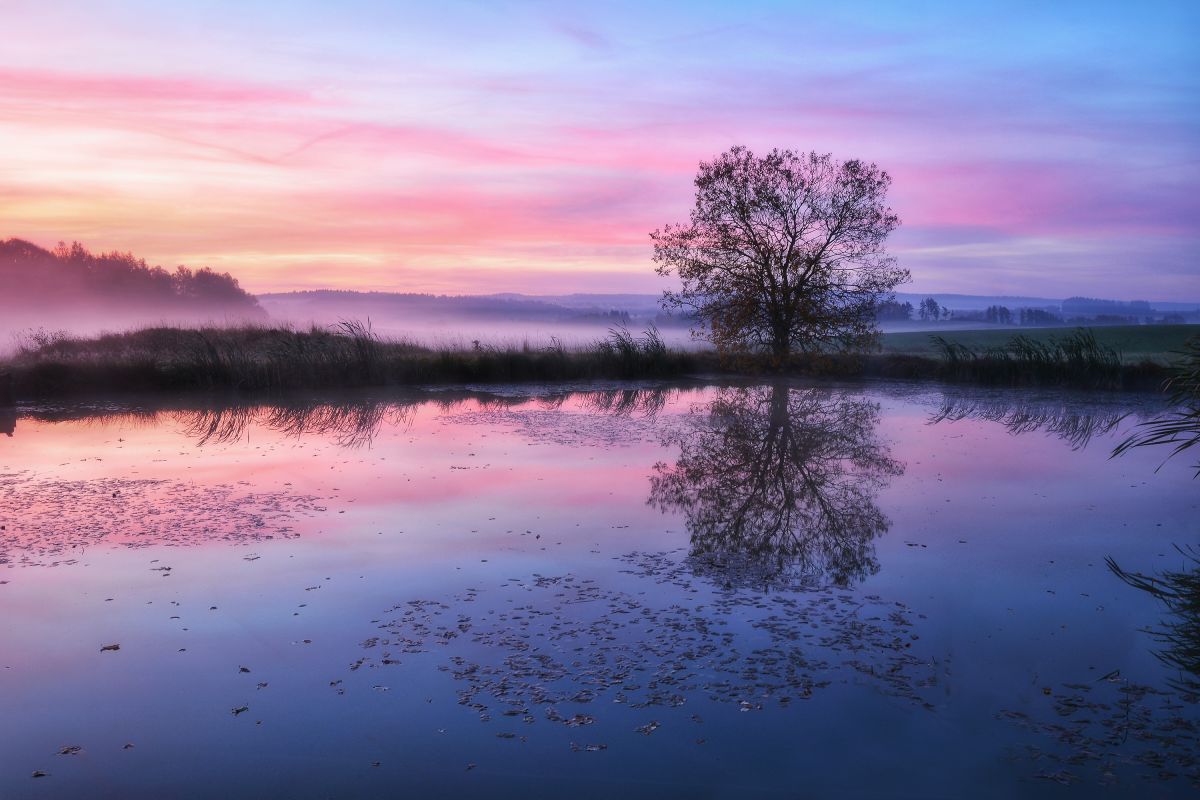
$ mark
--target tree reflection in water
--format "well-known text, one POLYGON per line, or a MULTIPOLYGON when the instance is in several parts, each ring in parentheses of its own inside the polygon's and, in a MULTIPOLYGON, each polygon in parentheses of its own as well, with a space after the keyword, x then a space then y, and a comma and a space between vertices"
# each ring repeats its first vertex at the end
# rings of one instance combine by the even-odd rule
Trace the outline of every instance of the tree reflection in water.
POLYGON ((801 576, 847 586, 879 570, 872 541, 891 525, 875 501, 878 492, 904 469, 877 434, 879 406, 858 396, 779 384, 763 387, 721 389, 707 407, 707 417, 692 430, 668 435, 668 442, 681 449, 677 462, 655 464, 648 503, 664 512, 682 511, 691 540, 691 555, 698 571, 722 573, 726 581, 770 583, 801 576))

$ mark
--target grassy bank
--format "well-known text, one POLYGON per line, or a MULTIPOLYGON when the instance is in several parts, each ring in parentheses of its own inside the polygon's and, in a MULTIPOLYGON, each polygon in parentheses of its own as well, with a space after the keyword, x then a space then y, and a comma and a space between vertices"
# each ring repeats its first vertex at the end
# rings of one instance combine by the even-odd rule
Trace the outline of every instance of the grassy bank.
MULTIPOLYGON (((883 354, 940 357, 942 348, 933 340, 935 335, 976 352, 982 352, 1003 347, 1015 336, 1019 335, 1034 342, 1044 344, 1064 338, 1072 333, 1072 328, 996 328, 977 330, 929 331, 887 333, 882 338, 883 354)), ((1200 333, 1200 325, 1120 325, 1089 328, 1099 346, 1115 349, 1123 364, 1137 364, 1146 361, 1165 365, 1174 360, 1189 338, 1200 333)))
POLYGON ((330 328, 297 329, 259 326, 196 328, 157 327, 91 338, 40 335, 22 344, 14 357, 0 367, 11 375, 12 390, 16 397, 37 397, 100 391, 175 391, 228 389, 254 391, 450 383, 477 383, 671 377, 703 370, 711 357, 668 349, 653 330, 639 337, 620 330, 586 348, 569 349, 557 344, 541 348, 499 348, 483 346, 470 350, 434 349, 410 342, 380 339, 361 323, 349 322, 330 328))
POLYGON ((224 390, 263 391, 465 383, 557 382, 608 379, 664 379, 699 375, 772 374, 779 373, 844 378, 876 377, 1012 385, 1118 389, 1159 389, 1166 368, 1151 360, 1132 362, 1088 331, 1055 331, 1056 337, 1011 336, 981 350, 965 343, 974 332, 959 332, 954 338, 921 335, 926 342, 919 351, 907 352, 886 341, 884 352, 867 355, 827 354, 796 356, 781 368, 751 359, 724 364, 713 351, 685 351, 668 348, 653 329, 637 336, 620 329, 588 346, 568 348, 556 343, 546 347, 475 347, 471 349, 437 349, 410 342, 380 339, 364 324, 347 322, 331 328, 296 329, 285 327, 178 328, 159 327, 89 338, 40 334, 30 336, 10 359, 0 364, 0 401, 104 392, 224 390))
POLYGON ((1126 362, 1115 348, 1099 341, 1092 329, 1077 329, 1056 337, 1036 338, 1017 334, 1000 345, 976 350, 958 341, 934 335, 931 340, 942 367, 943 377, 951 380, 1002 385, 1052 385, 1056 382, 1074 387, 1115 389, 1132 388, 1149 380, 1161 381, 1162 367, 1151 361, 1126 362))

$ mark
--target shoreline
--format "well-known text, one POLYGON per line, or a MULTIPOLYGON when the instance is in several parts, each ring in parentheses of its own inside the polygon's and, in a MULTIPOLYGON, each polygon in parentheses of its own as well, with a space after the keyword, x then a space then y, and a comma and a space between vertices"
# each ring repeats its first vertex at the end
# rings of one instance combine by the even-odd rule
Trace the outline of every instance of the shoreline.
POLYGON ((620 380, 809 378, 851 380, 907 380, 951 385, 1159 392, 1171 369, 1161 360, 1124 361, 1113 347, 1099 342, 1090 329, 1077 329, 1059 338, 1037 338, 1016 334, 1004 346, 973 349, 954 340, 931 335, 933 355, 928 352, 814 353, 793 355, 780 363, 756 356, 721 357, 715 350, 682 350, 668 347, 653 328, 638 337, 622 329, 585 347, 476 346, 472 349, 435 349, 410 342, 380 339, 361 323, 347 322, 335 328, 296 329, 247 326, 235 328, 150 328, 92 338, 60 337, 42 342, 0 362, 0 406, 21 401, 117 394, 223 392, 270 395, 299 390, 587 382, 620 380))
POLYGON ((1115 376, 1092 380, 1073 380, 1071 376, 1009 375, 1007 365, 985 361, 978 365, 976 374, 957 375, 949 364, 932 357, 885 354, 858 356, 824 356, 800 360, 779 369, 722 367, 715 352, 679 354, 679 359, 696 367, 676 370, 598 370, 586 359, 552 372, 542 360, 519 353, 503 353, 493 359, 470 353, 450 353, 391 365, 395 374, 389 379, 315 380, 275 384, 229 381, 225 375, 190 376, 169 365, 43 362, 31 365, 0 365, 0 407, 11 407, 22 402, 140 395, 181 396, 227 394, 265 399, 299 391, 321 391, 359 389, 409 389, 515 385, 559 385, 577 387, 582 384, 646 380, 724 381, 805 378, 836 381, 907 381, 917 384, 1039 390, 1052 389, 1105 392, 1160 393, 1169 369, 1152 361, 1120 366, 1115 376))

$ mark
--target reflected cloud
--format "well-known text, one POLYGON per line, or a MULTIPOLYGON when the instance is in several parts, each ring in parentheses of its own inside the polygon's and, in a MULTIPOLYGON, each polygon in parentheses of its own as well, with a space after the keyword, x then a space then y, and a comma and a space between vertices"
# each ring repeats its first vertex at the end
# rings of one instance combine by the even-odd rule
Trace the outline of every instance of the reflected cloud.
POLYGON ((891 523, 875 503, 876 495, 903 468, 876 433, 880 406, 861 398, 825 390, 776 386, 723 389, 701 412, 707 415, 692 429, 668 434, 667 441, 681 450, 675 464, 656 464, 648 503, 665 513, 682 512, 691 540, 691 554, 696 570, 717 572, 728 582, 775 582, 798 574, 843 585, 855 583, 878 570, 873 540, 887 531, 891 523))

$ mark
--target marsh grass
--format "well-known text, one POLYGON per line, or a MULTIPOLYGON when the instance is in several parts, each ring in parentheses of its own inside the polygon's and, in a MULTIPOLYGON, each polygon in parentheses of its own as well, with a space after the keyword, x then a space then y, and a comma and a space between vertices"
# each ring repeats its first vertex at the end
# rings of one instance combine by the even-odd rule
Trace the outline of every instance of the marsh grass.
POLYGON ((1125 365, 1115 348, 1099 342, 1091 329, 1079 328, 1062 337, 1039 339, 1020 334, 1013 336, 1004 343, 976 351, 962 342, 935 335, 931 337, 932 345, 940 358, 942 376, 950 380, 989 384, 1055 386, 1113 389, 1124 388, 1151 365, 1125 365))
MULTIPOLYGON (((1109 346, 1121 354, 1125 362, 1130 364, 1148 361, 1167 367, 1174 359, 1174 355, 1197 330, 1196 325, 1132 325, 1098 326, 1089 328, 1099 344, 1109 346)), ((1059 338, 1074 329, 1070 327, 1052 328, 1019 328, 947 330, 941 334, 945 339, 959 342, 976 352, 983 352, 991 348, 1002 347, 1016 334, 1040 341, 1059 338)), ((885 333, 880 340, 884 354, 904 354, 929 357, 940 355, 929 336, 937 331, 895 331, 885 333)))
POLYGON ((620 326, 590 345, 568 346, 555 337, 546 345, 523 341, 500 345, 479 342, 433 347, 407 340, 381 338, 367 322, 346 320, 329 327, 295 328, 287 325, 189 328, 160 326, 84 338, 61 332, 32 331, 18 340, 15 356, 0 362, 0 404, 19 398, 130 391, 278 391, 439 384, 472 384, 675 378, 700 375, 796 375, 841 379, 876 378, 955 381, 990 384, 1092 388, 1150 389, 1160 384, 1166 368, 1151 363, 1123 364, 1118 354, 1084 330, 1047 342, 1016 335, 1006 346, 977 351, 960 342, 933 336, 941 357, 901 353, 813 353, 796 355, 785 363, 747 356, 732 360, 709 350, 681 350, 668 347, 654 326, 638 335, 620 326))
POLYGON ((519 346, 496 347, 477 344, 470 349, 431 348, 409 341, 380 338, 368 322, 345 321, 330 327, 259 326, 182 328, 154 327, 85 339, 62 333, 37 332, 19 341, 15 356, 0 371, 10 372, 17 396, 48 396, 85 391, 188 390, 235 390, 264 391, 444 383, 477 383, 673 377, 704 369, 705 355, 669 349, 653 327, 638 337, 624 329, 612 329, 606 339, 572 349, 553 339, 549 347, 519 346))
MULTIPOLYGON (((1167 459, 1200 445, 1200 335, 1188 341, 1178 355, 1180 360, 1172 366, 1170 375, 1163 388, 1169 393, 1171 403, 1178 408, 1140 424, 1134 432, 1114 449, 1112 456, 1118 456, 1131 448, 1149 446, 1171 446, 1167 459)), ((1200 478, 1200 461, 1195 466, 1196 476, 1200 478)))

